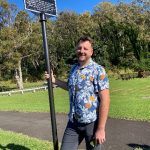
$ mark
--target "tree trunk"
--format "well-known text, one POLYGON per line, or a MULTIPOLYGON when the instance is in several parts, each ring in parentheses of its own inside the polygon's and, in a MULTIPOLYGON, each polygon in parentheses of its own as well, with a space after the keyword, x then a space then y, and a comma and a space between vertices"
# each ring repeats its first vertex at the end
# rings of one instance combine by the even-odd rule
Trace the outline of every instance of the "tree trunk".
POLYGON ((19 60, 18 63, 18 69, 15 69, 15 77, 17 86, 19 89, 23 89, 23 84, 22 73, 21 64, 21 60, 19 60))

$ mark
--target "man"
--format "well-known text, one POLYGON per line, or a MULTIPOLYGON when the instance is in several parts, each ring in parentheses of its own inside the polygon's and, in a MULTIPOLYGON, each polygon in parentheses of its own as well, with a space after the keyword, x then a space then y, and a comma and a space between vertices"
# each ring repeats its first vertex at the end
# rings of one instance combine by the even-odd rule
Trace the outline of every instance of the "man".
MULTIPOLYGON (((69 119, 63 138, 62 143, 61 150, 77 150, 78 146, 84 138, 85 139, 86 145, 86 150, 101 150, 101 145, 106 141, 105 134, 105 128, 108 115, 110 99, 109 96, 109 83, 107 75, 103 67, 94 62, 91 58, 93 51, 93 45, 92 40, 88 37, 81 37, 77 43, 76 52, 78 60, 78 63, 73 65, 69 74, 68 82, 61 81, 54 78, 52 73, 52 82, 64 89, 69 90, 70 102, 70 106, 69 119)), ((47 73, 46 75, 47 79, 48 77, 47 73)))

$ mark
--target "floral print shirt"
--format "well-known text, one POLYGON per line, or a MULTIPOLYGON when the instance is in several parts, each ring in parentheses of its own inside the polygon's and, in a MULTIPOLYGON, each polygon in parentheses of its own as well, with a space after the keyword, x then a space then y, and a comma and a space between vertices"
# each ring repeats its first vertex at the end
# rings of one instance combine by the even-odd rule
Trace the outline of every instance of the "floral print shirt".
POLYGON ((96 63, 91 59, 89 64, 87 66, 81 67, 80 68, 78 64, 73 65, 69 75, 68 81, 68 85, 70 100, 70 105, 69 120, 73 122, 73 116, 78 122, 83 123, 89 123, 93 122, 97 119, 100 102, 100 100, 98 96, 98 92, 102 90, 110 88, 109 87, 109 82, 108 77, 103 67, 99 65, 96 63))

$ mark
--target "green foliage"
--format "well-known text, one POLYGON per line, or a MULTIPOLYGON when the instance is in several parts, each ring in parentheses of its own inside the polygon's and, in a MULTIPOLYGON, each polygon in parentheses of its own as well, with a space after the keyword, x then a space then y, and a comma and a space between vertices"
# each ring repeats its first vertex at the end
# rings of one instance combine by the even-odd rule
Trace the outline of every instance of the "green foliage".
POLYGON ((63 68, 67 65, 65 65, 67 61, 75 59, 70 56, 74 56, 75 50, 74 51, 75 45, 75 41, 77 40, 78 36, 78 15, 72 12, 62 12, 58 17, 58 18, 55 23, 54 34, 56 50, 57 60, 58 64, 57 65, 57 70, 59 69, 63 70, 63 68))
MULTIPOLYGON (((58 17, 54 21, 48 20, 47 23, 47 33, 50 61, 55 74, 59 76, 67 76, 67 73, 71 65, 76 62, 75 48, 77 39, 84 34, 94 39, 94 60, 100 64, 106 67, 107 70, 113 68, 135 69, 137 71, 142 69, 146 70, 150 70, 149 66, 150 40, 150 17, 149 2, 136 0, 134 2, 128 4, 121 2, 117 4, 113 4, 109 2, 104 2, 97 5, 94 9, 93 14, 86 12, 82 14, 77 14, 74 12, 66 11, 59 13, 58 17)), ((40 22, 35 19, 32 21, 28 14, 23 11, 19 11, 16 15, 15 9, 11 3, 10 5, 7 1, 1 0, 0 5, 1 16, 0 21, 1 25, 0 32, 0 78, 4 80, 9 79, 13 79, 14 73, 18 71, 20 66, 18 62, 20 61, 23 76, 23 80, 29 79, 27 80, 34 81, 41 80, 43 73, 45 70, 45 62, 40 22), (8 25, 9 19, 7 18, 12 18, 11 25, 8 25)))
POLYGON ((135 67, 138 62, 139 64, 143 56, 148 50, 148 43, 150 42, 148 33, 150 32, 147 22, 149 22, 148 18, 149 12, 138 6, 137 5, 136 3, 130 4, 119 3, 118 5, 113 5, 110 3, 102 3, 95 8, 94 17, 96 23, 97 21, 98 27, 99 41, 102 41, 102 45, 106 45, 106 51, 108 52, 109 56, 107 60, 114 66, 123 67, 127 68, 128 67, 132 68, 134 65, 135 67))
POLYGON ((136 69, 139 70, 150 70, 150 59, 141 59, 141 61, 137 64, 136 69))

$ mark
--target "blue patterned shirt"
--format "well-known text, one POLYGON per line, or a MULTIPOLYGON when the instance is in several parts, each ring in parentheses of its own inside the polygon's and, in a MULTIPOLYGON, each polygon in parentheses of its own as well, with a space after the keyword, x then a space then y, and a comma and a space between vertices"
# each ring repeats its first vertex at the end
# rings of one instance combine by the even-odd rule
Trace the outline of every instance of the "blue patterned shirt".
POLYGON ((68 80, 68 85, 70 101, 70 105, 69 120, 73 122, 73 115, 77 121, 81 123, 89 123, 93 122, 97 119, 100 102, 100 100, 98 96, 98 92, 102 90, 110 88, 109 87, 109 82, 108 77, 103 67, 99 65, 93 61, 92 62, 92 58, 87 66, 83 67, 79 67, 79 65, 77 64, 73 65, 70 72, 68 80))

